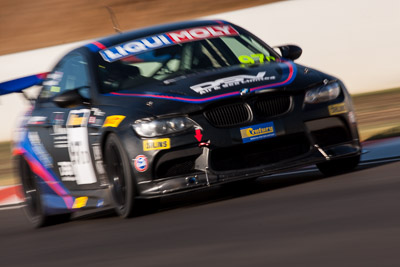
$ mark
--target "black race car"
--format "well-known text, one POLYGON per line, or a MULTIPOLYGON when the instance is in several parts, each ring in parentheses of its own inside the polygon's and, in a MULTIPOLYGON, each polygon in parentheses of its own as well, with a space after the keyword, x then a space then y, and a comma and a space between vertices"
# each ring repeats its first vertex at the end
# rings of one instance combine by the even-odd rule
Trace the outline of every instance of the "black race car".
POLYGON ((234 181, 250 179, 298 167, 314 164, 326 175, 349 171, 357 166, 361 151, 355 116, 349 94, 341 80, 313 69, 293 63, 301 54, 301 49, 293 45, 278 46, 280 54, 255 36, 238 26, 224 21, 192 21, 153 27, 120 34, 96 41, 70 52, 46 75, 32 76, 0 85, 1 93, 18 92, 27 86, 43 81, 43 86, 32 108, 26 115, 15 140, 14 153, 25 195, 27 217, 37 226, 67 220, 74 211, 102 207, 113 206, 121 217, 130 217, 139 210, 140 199, 153 199, 234 181))

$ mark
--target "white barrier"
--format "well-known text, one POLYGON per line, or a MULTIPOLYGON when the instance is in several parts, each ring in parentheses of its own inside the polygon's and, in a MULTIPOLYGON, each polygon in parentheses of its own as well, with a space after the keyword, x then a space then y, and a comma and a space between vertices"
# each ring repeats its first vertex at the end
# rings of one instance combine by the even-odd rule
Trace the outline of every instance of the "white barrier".
POLYGON ((254 33, 270 45, 274 46, 291 43, 299 45, 303 50, 303 54, 296 62, 326 72, 343 80, 351 94, 390 88, 400 87, 400 50, 400 0, 298 0, 294 1, 286 1, 212 16, 208 18, 221 18, 237 24, 254 33))
MULTIPOLYGON (((39 73, 46 72, 52 69, 59 59, 66 53, 72 49, 78 47, 87 42, 80 42, 57 46, 12 54, 0 56, 0 64, 1 68, 0 75, 0 82, 18 78, 39 73)), ((9 95, 0 96, 0 124, 1 128, 0 133, 0 141, 6 141, 12 139, 13 131, 17 124, 17 120, 24 112, 29 107, 29 103, 19 94, 13 94, 9 95)))
MULTIPOLYGON (((396 87, 400 87, 400 71, 398 66, 400 61, 400 55, 397 51, 400 46, 400 18, 398 14, 400 7, 400 1, 394 0, 298 0, 279 2, 272 4, 210 16, 206 18, 229 20, 251 31, 272 46, 290 43, 297 44, 303 48, 303 55, 297 62, 331 74, 343 80, 351 93, 356 93, 396 87)), ((28 75, 49 71, 61 56, 71 49, 87 42, 76 43, 8 55, 0 56, 0 82, 28 75)), ((17 117, 24 109, 25 102, 20 95, 11 95, 0 97, 0 140, 9 140, 12 136, 12 132, 17 117)))

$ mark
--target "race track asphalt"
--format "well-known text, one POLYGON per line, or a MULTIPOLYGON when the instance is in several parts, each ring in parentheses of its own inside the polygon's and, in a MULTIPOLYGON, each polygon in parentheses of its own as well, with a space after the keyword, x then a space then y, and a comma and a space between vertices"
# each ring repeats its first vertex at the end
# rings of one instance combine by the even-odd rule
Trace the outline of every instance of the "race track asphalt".
POLYGON ((96 216, 79 216, 71 222, 33 231, 24 217, 21 209, 0 210, 0 266, 201 266, 400 266, 400 162, 378 165, 364 165, 354 172, 324 179, 317 171, 259 179, 252 184, 227 187, 219 187, 179 197, 164 199, 159 212, 127 220, 120 219, 110 212, 103 212, 96 216))

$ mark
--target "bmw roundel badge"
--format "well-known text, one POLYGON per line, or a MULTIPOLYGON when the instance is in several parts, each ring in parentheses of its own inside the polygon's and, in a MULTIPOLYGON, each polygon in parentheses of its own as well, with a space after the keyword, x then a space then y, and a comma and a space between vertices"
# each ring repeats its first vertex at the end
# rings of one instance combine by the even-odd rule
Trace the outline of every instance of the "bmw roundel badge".
POLYGON ((240 95, 242 96, 250 93, 250 89, 248 88, 244 88, 240 90, 240 95))

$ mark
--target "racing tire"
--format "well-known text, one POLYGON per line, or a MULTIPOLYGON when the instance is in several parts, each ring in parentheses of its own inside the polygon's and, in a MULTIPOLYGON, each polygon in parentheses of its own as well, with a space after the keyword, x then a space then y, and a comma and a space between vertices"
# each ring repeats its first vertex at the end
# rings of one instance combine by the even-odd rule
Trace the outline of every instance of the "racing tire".
POLYGON ((112 198, 114 203, 116 213, 123 218, 128 218, 136 215, 135 184, 129 159, 120 140, 119 139, 116 134, 112 133, 107 138, 104 148, 104 159, 108 180, 110 186, 112 198))
POLYGON ((352 170, 356 168, 360 161, 360 155, 356 155, 358 156, 349 157, 341 159, 333 160, 321 163, 316 164, 316 165, 320 172, 324 174, 326 176, 331 176, 341 174, 352 171, 352 170))
POLYGON ((25 201, 24 205, 23 210, 28 220, 33 226, 33 227, 38 228, 58 224, 67 222, 70 220, 72 213, 66 213, 54 215, 47 215, 44 210, 42 201, 41 196, 41 191, 38 185, 37 180, 38 179, 37 175, 33 173, 29 165, 26 160, 20 157, 19 162, 19 175, 22 186, 22 189, 25 201))

